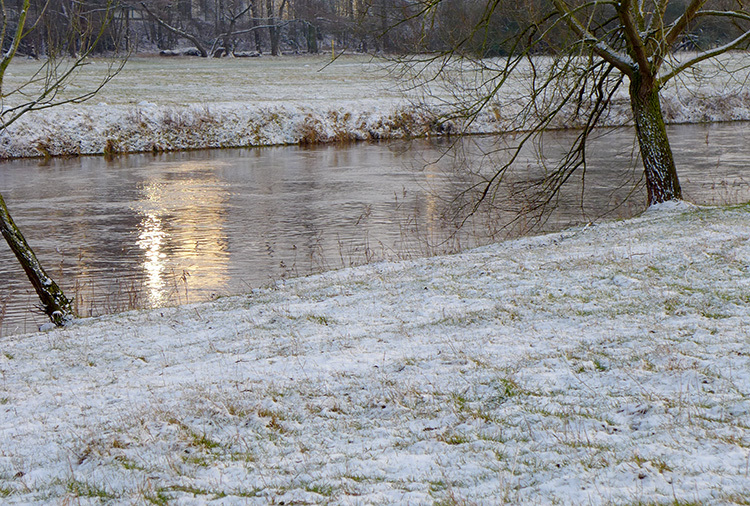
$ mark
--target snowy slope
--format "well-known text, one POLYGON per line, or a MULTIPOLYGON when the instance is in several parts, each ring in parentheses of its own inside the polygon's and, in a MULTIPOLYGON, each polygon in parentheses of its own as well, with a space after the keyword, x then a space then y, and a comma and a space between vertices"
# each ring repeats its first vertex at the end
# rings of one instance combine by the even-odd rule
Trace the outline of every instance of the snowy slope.
POLYGON ((404 263, 380 263, 286 282, 275 287, 208 303, 83 320, 63 330, 6 338, 0 344, 0 497, 8 504, 492 504, 644 504, 661 503, 742 504, 750 495, 750 352, 747 345, 750 322, 750 207, 699 209, 683 204, 659 206, 636 219, 506 242, 456 255, 404 263))

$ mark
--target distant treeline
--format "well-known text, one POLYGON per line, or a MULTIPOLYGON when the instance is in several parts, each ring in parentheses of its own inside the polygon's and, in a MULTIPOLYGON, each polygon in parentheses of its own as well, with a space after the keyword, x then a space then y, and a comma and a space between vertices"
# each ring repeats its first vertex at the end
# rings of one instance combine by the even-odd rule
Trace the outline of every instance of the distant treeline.
MULTIPOLYGON (((524 41, 523 36, 529 29, 546 30, 550 42, 547 48, 537 46, 537 51, 554 51, 565 31, 555 29, 554 19, 547 16, 545 11, 551 11, 549 0, 415 0, 117 0, 113 3, 106 0, 33 0, 28 14, 32 27, 19 52, 32 57, 79 53, 93 43, 95 52, 129 51, 136 53, 160 51, 165 55, 190 54, 205 56, 251 56, 263 54, 312 53, 331 50, 332 44, 337 51, 380 53, 439 51, 455 48, 475 55, 494 56, 506 54, 524 41), (101 29, 104 37, 97 37, 101 29)), ((674 49, 694 49, 712 47, 733 37, 742 29, 727 18, 726 22, 698 22, 674 49)), ((13 24, 22 9, 22 0, 4 6, 3 18, 7 24, 4 42, 6 49, 13 34, 13 24)), ((667 16, 684 10, 688 0, 673 0, 668 4, 667 16)), ((731 8, 731 0, 709 0, 704 8, 731 8)), ((596 13, 607 14, 600 7, 596 13)))

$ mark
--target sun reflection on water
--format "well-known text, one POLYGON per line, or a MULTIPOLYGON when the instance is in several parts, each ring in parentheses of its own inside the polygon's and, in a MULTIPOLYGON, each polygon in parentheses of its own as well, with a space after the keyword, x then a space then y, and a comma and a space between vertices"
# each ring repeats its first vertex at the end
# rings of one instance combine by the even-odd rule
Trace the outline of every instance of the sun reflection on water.
POLYGON ((229 283, 228 264, 229 258, 226 220, 228 201, 227 183, 216 176, 215 168, 188 162, 176 166, 171 164, 168 171, 154 170, 149 179, 140 184, 141 198, 134 207, 139 216, 136 245, 142 252, 142 265, 148 305, 153 307, 189 302, 188 293, 195 294, 198 299, 206 299, 214 293, 221 293, 221 288, 229 283))
POLYGON ((144 251, 145 258, 143 265, 146 275, 146 285, 148 289, 149 304, 155 306, 164 304, 166 300, 164 275, 166 271, 166 265, 167 254, 162 250, 166 234, 163 229, 162 219, 153 213, 148 213, 141 221, 138 227, 140 231, 136 244, 144 251))

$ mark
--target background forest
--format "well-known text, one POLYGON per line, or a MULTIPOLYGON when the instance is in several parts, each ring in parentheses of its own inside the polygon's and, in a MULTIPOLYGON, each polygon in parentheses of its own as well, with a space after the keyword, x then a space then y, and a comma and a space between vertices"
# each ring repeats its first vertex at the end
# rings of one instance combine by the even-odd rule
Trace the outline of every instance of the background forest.
MULTIPOLYGON (((136 53, 160 51, 165 55, 190 54, 204 56, 254 56, 262 54, 315 53, 335 47, 349 52, 390 53, 446 50, 460 46, 465 50, 481 56, 504 55, 522 26, 528 26, 530 21, 542 19, 550 3, 537 0, 517 1, 514 9, 500 8, 498 3, 478 0, 277 0, 165 0, 127 1, 89 0, 81 2, 70 0, 36 0, 30 4, 28 26, 33 26, 18 52, 31 57, 69 53, 74 54, 93 49, 94 54, 125 50, 136 53), (70 33, 97 33, 109 18, 104 37, 70 37, 70 33)), ((731 18, 704 18, 695 23, 677 47, 685 49, 705 49, 732 39, 744 31, 731 18)), ((5 5, 5 17, 11 27, 22 9, 22 0, 5 5)), ((671 21, 684 11, 689 0, 669 2, 666 21, 671 21)), ((718 9, 731 9, 737 3, 726 0, 715 0, 707 3, 718 9)), ((549 35, 551 52, 565 35, 552 30, 549 35)), ((4 46, 10 45, 13 33, 4 33, 4 46)))

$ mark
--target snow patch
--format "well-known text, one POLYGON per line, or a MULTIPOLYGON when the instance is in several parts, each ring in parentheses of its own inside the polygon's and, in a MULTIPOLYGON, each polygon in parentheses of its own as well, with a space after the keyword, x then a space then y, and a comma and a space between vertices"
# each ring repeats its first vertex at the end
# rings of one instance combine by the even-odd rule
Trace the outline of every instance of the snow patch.
POLYGON ((682 200, 674 200, 667 201, 653 204, 646 210, 645 214, 668 213, 680 213, 692 211, 698 208, 695 204, 682 200))
POLYGON ((0 344, 0 487, 5 504, 84 502, 206 504, 263 504, 285 502, 352 504, 496 503, 499 499, 516 504, 730 503, 750 496, 747 442, 750 438, 750 363, 746 329, 750 327, 746 258, 750 255, 748 206, 727 209, 693 208, 659 214, 660 219, 635 219, 487 246, 453 256, 394 263, 385 262, 308 277, 203 304, 77 320, 75 325, 38 334, 6 337, 0 344))

